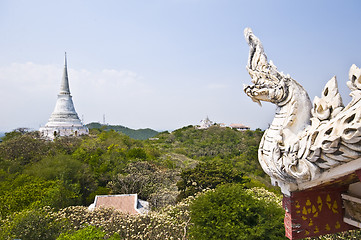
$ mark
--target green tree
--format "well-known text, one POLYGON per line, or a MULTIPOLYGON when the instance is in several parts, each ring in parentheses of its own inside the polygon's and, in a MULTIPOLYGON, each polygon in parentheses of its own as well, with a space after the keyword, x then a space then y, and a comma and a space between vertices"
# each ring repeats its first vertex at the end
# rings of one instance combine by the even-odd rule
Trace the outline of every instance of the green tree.
MULTIPOLYGON (((63 233, 56 239, 59 240, 101 240, 105 239, 106 233, 101 230, 102 229, 90 225, 86 227, 78 230, 72 233, 63 233)), ((111 240, 115 240, 119 239, 120 240, 120 236, 117 234, 115 234, 110 237, 106 239, 111 240)))
POLYGON ((212 126, 207 129, 197 129, 192 126, 188 126, 176 130, 171 133, 165 132, 158 134, 159 141, 156 142, 160 148, 169 151, 176 151, 183 154, 191 158, 203 160, 210 160, 217 157, 223 159, 230 159, 237 156, 247 150, 249 146, 258 146, 263 133, 261 130, 250 131, 252 130, 244 131, 240 131, 233 129, 216 126, 212 126))
POLYGON ((202 162, 198 164, 195 168, 191 169, 185 169, 180 173, 181 180, 177 182, 177 186, 180 192, 178 200, 191 196, 208 188, 213 189, 219 184, 232 183, 245 183, 249 182, 249 178, 245 177, 243 173, 235 169, 232 165, 218 161, 211 161, 209 162, 202 162))
POLYGON ((127 157, 131 159, 145 160, 147 158, 147 154, 146 153, 143 149, 144 148, 131 148, 133 149, 129 149, 127 153, 127 157))
POLYGON ((62 181, 48 181, 40 178, 24 175, 20 175, 15 178, 9 178, 0 183, 0 218, 3 218, 12 213, 24 210, 25 209, 31 209, 44 206, 51 206, 59 209, 73 204, 77 204, 78 195, 77 193, 78 189, 77 186, 68 185, 64 185, 62 181))
POLYGON ((4 134, 6 135, 1 138, 3 142, 4 141, 5 142, 13 138, 15 138, 21 136, 23 133, 19 131, 15 130, 14 131, 8 132, 7 132, 4 134))
POLYGON ((201 240, 222 239, 236 240, 240 239, 249 240, 256 240, 260 239, 267 240, 273 240, 286 239, 284 236, 284 228, 283 223, 284 211, 281 206, 270 198, 264 199, 258 197, 251 191, 245 191, 242 185, 236 184, 225 184, 217 187, 215 190, 206 192, 205 194, 198 197, 190 206, 191 214, 191 221, 193 224, 190 230, 190 233, 193 239, 201 240))
MULTIPOLYGON (((43 140, 35 137, 30 133, 26 133, 24 134, 15 136, 5 141, 0 144, 0 158, 2 158, 5 163, 8 172, 17 172, 22 169, 22 167, 28 164, 33 163, 39 161, 43 157, 49 154, 49 151, 52 143, 43 140), (8 167, 12 165, 15 167, 10 168, 8 167)), ((4 169, 4 165, 0 167, 4 169)))
MULTIPOLYGON (((54 156, 49 156, 44 158, 38 162, 28 166, 23 172, 29 175, 34 176, 47 180, 53 180, 61 182, 60 183, 59 187, 69 194, 72 192, 72 201, 66 201, 63 205, 60 201, 55 207, 62 206, 67 206, 70 204, 82 203, 83 204, 88 204, 87 199, 88 195, 97 188, 94 176, 87 164, 82 163, 81 161, 76 159, 70 155, 64 154, 58 154, 54 156)), ((58 200, 62 200, 60 197, 58 200)))
POLYGON ((66 137, 56 138, 53 142, 54 147, 56 152, 62 153, 65 154, 72 154, 80 145, 83 139, 87 138, 87 136, 83 136, 81 137, 66 137))
POLYGON ((82 163, 79 161, 73 158, 69 155, 63 154, 58 154, 54 156, 49 156, 44 158, 38 162, 28 166, 24 171, 26 174, 34 176, 40 177, 47 180, 68 180, 76 183, 79 177, 80 171, 82 167, 82 163))
POLYGON ((132 194, 137 193, 140 199, 147 200, 151 197, 156 198, 155 193, 164 194, 164 189, 172 190, 175 189, 174 183, 176 178, 177 178, 178 172, 171 170, 162 169, 151 163, 143 161, 139 161, 131 163, 125 170, 125 173, 116 175, 108 185, 111 190, 111 193, 116 194, 132 194))
POLYGON ((129 162, 126 155, 127 151, 133 146, 139 143, 120 133, 115 132, 113 129, 109 131, 104 131, 100 133, 96 136, 86 138, 74 152, 72 155, 74 158, 79 160, 84 163, 88 164, 92 171, 100 186, 105 186, 112 176, 122 171, 126 166, 129 162))
POLYGON ((233 161, 236 168, 241 170, 244 172, 246 172, 251 175, 258 176, 265 178, 268 177, 263 170, 258 161, 258 146, 250 146, 238 156, 235 157, 231 160, 233 161))

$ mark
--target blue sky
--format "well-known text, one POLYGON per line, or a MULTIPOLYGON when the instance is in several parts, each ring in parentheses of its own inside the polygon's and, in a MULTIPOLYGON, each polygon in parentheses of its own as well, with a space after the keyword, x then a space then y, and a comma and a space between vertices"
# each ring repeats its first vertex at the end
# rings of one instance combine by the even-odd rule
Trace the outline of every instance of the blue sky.
POLYGON ((170 130, 191 124, 197 124, 208 115, 211 120, 221 123, 242 123, 254 128, 265 129, 272 120, 275 106, 267 103, 261 108, 250 100, 243 92, 243 84, 250 84, 250 78, 245 68, 248 56, 248 47, 243 36, 243 29, 250 26, 263 43, 267 55, 281 71, 288 73, 305 87, 312 99, 320 94, 327 81, 336 74, 345 105, 349 102, 347 84, 349 67, 354 63, 361 68, 361 1, 280 1, 180 0, 76 1, 0 0, 0 131, 7 131, 20 127, 28 127, 36 129, 45 124, 54 108, 60 86, 65 50, 68 56, 69 80, 75 108, 85 122, 102 121, 105 113, 107 123, 124 125, 133 128, 152 128, 158 130, 170 130))

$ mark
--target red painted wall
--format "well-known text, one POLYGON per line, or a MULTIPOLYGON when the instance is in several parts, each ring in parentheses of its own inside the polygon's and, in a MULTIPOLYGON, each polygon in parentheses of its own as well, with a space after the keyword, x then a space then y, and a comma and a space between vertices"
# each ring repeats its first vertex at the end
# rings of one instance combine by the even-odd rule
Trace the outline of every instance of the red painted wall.
POLYGON ((343 222, 344 210, 342 207, 342 201, 341 194, 347 191, 348 186, 333 188, 329 186, 317 189, 300 191, 301 192, 293 192, 290 197, 284 195, 283 202, 283 206, 286 211, 284 221, 286 233, 286 237, 293 239, 298 239, 315 236, 339 232, 347 230, 354 229, 354 227, 343 222))

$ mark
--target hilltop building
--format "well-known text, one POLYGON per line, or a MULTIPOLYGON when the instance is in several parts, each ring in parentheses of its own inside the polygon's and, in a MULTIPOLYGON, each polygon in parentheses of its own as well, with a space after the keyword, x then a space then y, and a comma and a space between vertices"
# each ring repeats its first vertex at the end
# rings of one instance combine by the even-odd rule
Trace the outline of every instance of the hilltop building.
POLYGON ((59 92, 55 108, 49 119, 47 124, 39 129, 41 136, 46 139, 52 140, 57 137, 62 136, 72 136, 87 135, 89 132, 88 128, 83 125, 79 118, 77 113, 76 113, 70 92, 68 77, 67 68, 67 59, 65 53, 65 62, 63 76, 61 83, 60 92, 59 92))
POLYGON ((199 127, 196 128, 198 129, 206 129, 212 126, 213 124, 213 122, 209 119, 208 115, 204 120, 201 120, 201 123, 199 127))
POLYGON ((229 128, 240 130, 238 131, 248 130, 251 128, 243 124, 239 123, 237 124, 233 123, 228 126, 224 123, 216 123, 210 120, 208 116, 205 119, 200 121, 202 123, 194 128, 199 129, 207 129, 212 126, 215 125, 219 127, 231 127, 229 128))
POLYGON ((241 131, 245 130, 249 130, 251 128, 247 126, 239 123, 240 124, 236 124, 234 123, 229 125, 232 129, 236 129, 241 131))

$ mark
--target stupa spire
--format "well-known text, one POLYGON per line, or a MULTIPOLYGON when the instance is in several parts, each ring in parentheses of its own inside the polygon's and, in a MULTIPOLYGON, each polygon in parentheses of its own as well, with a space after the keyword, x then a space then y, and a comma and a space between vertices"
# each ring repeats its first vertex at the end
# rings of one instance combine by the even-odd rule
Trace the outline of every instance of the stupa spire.
POLYGON ((65 55, 65 62, 64 66, 63 77, 61 83, 60 93, 58 95, 56 104, 53 113, 52 113, 48 122, 45 126, 40 128, 39 130, 44 138, 49 139, 53 139, 60 136, 72 136, 85 135, 89 133, 88 129, 86 128, 80 120, 75 110, 71 95, 70 94, 69 83, 67 69, 67 63, 66 52, 65 55))
POLYGON ((68 77, 67 66, 67 62, 66 51, 65 53, 65 57, 63 75, 62 81, 61 83, 60 94, 70 94, 70 91, 68 77))

